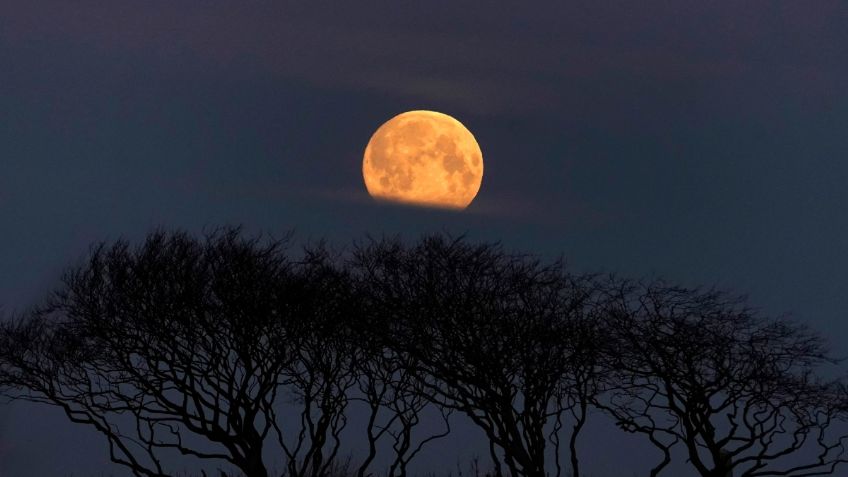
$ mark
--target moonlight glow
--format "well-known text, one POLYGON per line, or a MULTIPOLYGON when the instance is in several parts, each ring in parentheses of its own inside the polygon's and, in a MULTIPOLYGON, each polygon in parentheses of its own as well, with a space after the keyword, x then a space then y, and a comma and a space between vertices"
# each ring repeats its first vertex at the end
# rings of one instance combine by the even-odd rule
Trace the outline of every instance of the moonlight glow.
POLYGON ((427 206, 457 209, 464 209, 472 202, 480 188, 483 172, 482 152, 472 133, 453 117, 433 111, 409 111, 396 116, 380 126, 370 139, 365 151, 363 163, 363 174, 368 193, 376 199, 427 206))

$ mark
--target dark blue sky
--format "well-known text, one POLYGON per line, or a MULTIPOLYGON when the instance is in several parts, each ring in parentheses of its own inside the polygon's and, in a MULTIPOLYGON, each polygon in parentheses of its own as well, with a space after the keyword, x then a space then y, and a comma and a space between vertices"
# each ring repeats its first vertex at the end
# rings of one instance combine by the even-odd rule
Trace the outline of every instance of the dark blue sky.
MULTIPOLYGON (((507 246, 548 255, 563 254, 576 269, 663 277, 687 284, 718 285, 749 293, 753 304, 770 313, 788 313, 826 333, 837 352, 848 353, 848 92, 848 4, 842 1, 792 2, 550 2, 460 1, 382 2, 61 1, 3 0, 0 7, 0 302, 7 312, 28 306, 56 284, 61 269, 81 256, 92 241, 121 237, 138 238, 158 225, 198 231, 221 224, 244 224, 249 230, 279 233, 294 228, 300 238, 326 236, 338 244, 369 234, 402 233, 410 237, 429 231, 467 232, 474 239, 501 239, 507 246), (476 135, 484 154, 485 174, 477 200, 463 213, 378 205, 368 197, 361 178, 361 155, 371 134, 384 120, 409 109, 434 109, 457 117, 476 135)), ((105 448, 96 435, 66 424, 57 412, 32 406, 0 404, 0 475, 83 475, 107 469, 105 448)), ((589 470, 602 477, 644 468, 655 456, 599 424, 584 445, 589 470), (605 448, 610 441, 627 443, 612 451, 605 448)), ((440 461, 448 468, 474 450, 455 444, 440 461)))

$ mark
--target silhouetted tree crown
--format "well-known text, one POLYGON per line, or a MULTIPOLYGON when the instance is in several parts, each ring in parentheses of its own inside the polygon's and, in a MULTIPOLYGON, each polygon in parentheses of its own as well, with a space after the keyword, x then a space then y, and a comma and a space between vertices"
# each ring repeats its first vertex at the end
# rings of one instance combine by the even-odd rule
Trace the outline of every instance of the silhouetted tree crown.
MULTIPOLYGON (((498 245, 469 243, 463 239, 432 235, 411 246, 395 238, 370 243, 355 250, 354 266, 360 279, 362 296, 366 297, 365 314, 388 348, 405 360, 428 398, 438 406, 461 411, 484 431, 493 445, 491 451, 497 470, 503 463, 512 475, 545 476, 546 443, 555 421, 561 422, 563 412, 576 404, 567 397, 575 375, 587 373, 593 340, 583 339, 595 292, 591 278, 568 274, 560 262, 544 264, 530 256, 507 253, 498 245)), ((576 462, 572 471, 578 473, 576 462)))
POLYGON ((825 380, 818 371, 822 365, 836 363, 827 350, 821 337, 807 328, 784 319, 766 319, 758 316, 741 298, 713 290, 704 291, 671 286, 662 282, 643 284, 620 282, 607 286, 608 295, 603 316, 610 334, 610 348, 605 354, 609 363, 611 387, 600 407, 609 412, 624 430, 646 435, 664 456, 650 475, 657 475, 671 460, 671 448, 680 444, 693 468, 703 477, 807 476, 832 474, 844 460, 845 429, 833 423, 845 419, 847 402, 843 380, 825 380))
POLYGON ((562 263, 506 251, 500 245, 435 234, 410 243, 397 238, 364 241, 341 253, 321 243, 292 252, 287 240, 248 236, 237 228, 222 228, 199 238, 182 232, 153 232, 139 246, 122 241, 94 245, 85 260, 68 270, 58 287, 42 305, 0 325, 0 393, 11 398, 56 406, 72 421, 93 427, 106 439, 111 459, 139 476, 170 476, 169 463, 181 456, 188 465, 223 464, 249 477, 266 477, 275 466, 291 477, 325 477, 339 472, 339 453, 347 436, 365 444, 366 453, 349 468, 360 477, 373 475, 381 452, 389 476, 407 476, 411 462, 425 446, 450 433, 454 419, 466 418, 486 433, 493 475, 542 477, 550 474, 580 476, 581 435, 593 408, 613 419, 622 430, 645 437, 661 456, 649 475, 661 475, 677 455, 703 477, 812 476, 833 474, 845 461, 847 390, 842 379, 826 379, 821 367, 834 364, 820 335, 787 319, 760 317, 743 300, 726 293, 574 273, 562 263), (359 411, 366 419, 361 428, 348 429, 348 415, 359 411), (435 419, 434 430, 423 432, 420 422, 435 419))

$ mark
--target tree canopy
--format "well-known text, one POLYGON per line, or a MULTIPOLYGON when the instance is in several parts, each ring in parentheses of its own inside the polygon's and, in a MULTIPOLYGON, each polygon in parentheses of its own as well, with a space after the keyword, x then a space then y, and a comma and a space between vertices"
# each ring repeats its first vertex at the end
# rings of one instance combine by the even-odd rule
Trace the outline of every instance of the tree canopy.
POLYGON ((373 475, 378 454, 385 453, 386 475, 403 477, 423 447, 451 432, 454 419, 465 418, 481 429, 488 440, 492 474, 535 477, 580 473, 580 434, 594 408, 614 420, 624 431, 645 437, 661 454, 649 475, 660 476, 677 455, 684 455, 693 470, 703 477, 813 476, 833 474, 845 461, 846 382, 821 370, 836 363, 819 334, 790 320, 759 316, 744 300, 729 293, 575 273, 563 264, 460 237, 434 235, 410 242, 395 238, 366 240, 338 253, 321 243, 294 250, 289 240, 247 236, 238 228, 222 228, 199 238, 183 232, 154 231, 138 246, 122 240, 94 245, 85 260, 68 269, 57 288, 38 306, 0 324, 0 392, 10 398, 57 406, 73 422, 91 426, 106 439, 111 460, 140 476, 171 476, 168 462, 177 457, 225 464, 250 477, 267 477, 275 467, 292 477, 321 477, 337 473, 344 438, 364 442, 367 452, 350 471, 361 477, 373 475), (365 425, 350 430, 348 417, 356 412, 365 417, 365 425), (436 431, 422 431, 423 419, 437 419, 436 431))

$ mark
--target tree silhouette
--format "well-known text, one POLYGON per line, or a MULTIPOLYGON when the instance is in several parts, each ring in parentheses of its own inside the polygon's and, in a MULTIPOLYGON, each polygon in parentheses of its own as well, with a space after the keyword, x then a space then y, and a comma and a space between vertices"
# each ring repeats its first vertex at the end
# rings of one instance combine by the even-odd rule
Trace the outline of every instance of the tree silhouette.
POLYGON ((337 438, 343 418, 343 390, 352 384, 346 340, 338 331, 339 284, 308 259, 297 262, 288 259, 284 241, 244 238, 238 229, 228 228, 197 240, 183 233, 154 233, 137 249, 124 241, 95 247, 87 261, 66 273, 61 289, 38 312, 4 325, 0 358, 6 383, 18 391, 11 397, 60 406, 72 421, 91 425, 108 439, 112 461, 129 467, 136 475, 157 476, 167 475, 162 463, 163 452, 172 451, 205 459, 224 459, 250 477, 268 475, 262 452, 268 435, 274 431, 288 458, 292 476, 319 475, 333 457, 337 443, 326 457, 322 455, 328 439, 337 438), (286 443, 276 407, 282 403, 281 392, 302 410, 301 429, 286 443))
POLYGON ((368 470, 376 455, 377 445, 380 440, 391 439, 393 458, 389 465, 387 475, 391 477, 407 475, 408 465, 428 443, 448 435, 451 429, 449 418, 452 410, 430 405, 425 396, 426 390, 416 378, 408 363, 388 349, 377 345, 374 339, 371 349, 367 349, 359 364, 358 379, 360 398, 367 406, 367 422, 365 429, 368 446, 368 454, 356 472, 359 477, 368 476, 368 470), (428 408, 435 408, 441 421, 442 427, 440 431, 423 436, 416 436, 415 429, 421 422, 422 416, 428 408))
POLYGON ((506 252, 499 246, 436 234, 410 244, 397 239, 372 240, 355 246, 349 255, 332 253, 323 243, 307 247, 294 259, 283 240, 245 237, 238 228, 224 228, 198 239, 181 232, 154 232, 135 248, 125 241, 94 246, 85 261, 71 268, 43 306, 0 325, 0 393, 11 398, 56 406, 73 422, 91 426, 107 439, 110 458, 139 476, 169 476, 164 459, 176 455, 227 462, 248 477, 267 477, 270 463, 282 461, 288 477, 324 477, 337 473, 343 433, 353 404, 365 409, 364 437, 368 453, 352 468, 359 477, 369 477, 381 445, 390 449, 389 477, 403 477, 424 446, 448 434, 454 418, 465 415, 486 434, 496 475, 538 477, 563 474, 560 450, 567 441, 571 476, 580 477, 578 439, 592 407, 610 414, 624 431, 644 435, 663 455, 649 475, 659 476, 679 451, 702 477, 803 477, 833 474, 845 460, 848 389, 842 380, 824 378, 823 366, 834 363, 820 336, 788 320, 761 318, 740 299, 724 293, 572 274, 558 260, 547 264, 530 256, 506 252), (427 435, 417 426, 429 416, 438 427, 427 435))
POLYGON ((241 239, 235 228, 214 233, 203 243, 181 233, 154 233, 135 250, 124 241, 95 247, 87 261, 64 275, 63 286, 42 310, 5 328, 2 359, 13 384, 25 392, 14 397, 59 406, 72 421, 91 425, 108 438, 111 460, 130 468, 135 475, 165 476, 161 455, 166 449, 201 458, 218 458, 232 463, 248 476, 267 476, 262 454, 264 439, 272 428, 272 408, 278 389, 278 375, 296 357, 287 342, 286 323, 304 306, 296 289, 301 288, 289 262, 281 252, 283 243, 241 239))
MULTIPOLYGON (((566 274, 560 264, 543 265, 527 256, 508 254, 492 244, 472 245, 462 239, 435 236, 425 238, 415 246, 408 246, 393 238, 364 245, 356 250, 354 265, 358 272, 366 300, 366 314, 388 347, 408 362, 408 368, 426 391, 424 395, 439 406, 462 412, 483 430, 493 444, 501 449, 506 466, 512 475, 545 476, 545 447, 552 418, 561 418, 563 407, 573 405, 573 401, 564 398, 563 385, 583 362, 585 341, 575 339, 593 292, 587 280, 566 274)), ((500 461, 493 448, 492 456, 498 466, 500 461)))
MULTIPOLYGON (((136 475, 168 476, 162 457, 168 452, 229 462, 249 477, 269 474, 263 454, 269 434, 274 434, 289 477, 318 477, 333 472, 347 419, 346 411, 355 387, 361 388, 361 398, 387 421, 372 421, 368 430, 369 439, 393 438, 391 475, 405 475, 407 466, 422 446, 450 430, 415 441, 412 433, 426 404, 402 363, 382 352, 360 326, 362 310, 348 269, 321 244, 307 248, 297 260, 290 259, 285 240, 245 239, 238 228, 223 228, 199 240, 180 232, 151 234, 141 246, 133 248, 127 241, 95 245, 86 261, 66 272, 59 288, 42 307, 0 327, 0 391, 14 399, 50 404, 61 408, 73 422, 91 425, 108 439, 111 461, 127 467, 136 475), (297 419, 285 420, 281 411, 287 405, 296 409, 297 419)), ((364 474, 376 454, 376 446, 359 470, 364 474)))
POLYGON ((307 249, 299 269, 306 286, 299 292, 301 300, 310 305, 298 315, 296 357, 283 368, 282 376, 288 390, 300 408, 299 426, 292 440, 286 440, 283 429, 276 427, 278 440, 286 456, 288 473, 292 477, 315 477, 328 475, 334 464, 341 443, 340 435, 347 422, 346 412, 351 390, 357 383, 356 360, 360 348, 351 333, 349 322, 358 312, 348 277, 344 270, 334 265, 325 248, 321 245, 307 249))
POLYGON ((425 395, 427 391, 414 372, 413 364, 408 357, 393 351, 373 329, 374 321, 362 314, 359 319, 352 322, 361 351, 357 368, 359 399, 367 405, 367 422, 365 429, 369 452, 357 470, 358 477, 365 477, 371 464, 376 456, 378 441, 391 438, 393 459, 389 465, 387 477, 406 476, 409 462, 428 444, 449 434, 451 429, 449 418, 453 410, 431 405, 425 395), (437 412, 443 428, 432 434, 418 437, 415 428, 421 423, 422 415, 429 409, 437 412))
POLYGON ((846 460, 843 447, 848 435, 838 433, 834 422, 846 419, 847 395, 842 381, 823 379, 818 371, 822 364, 833 363, 819 335, 787 320, 768 320, 757 316, 741 299, 716 291, 702 291, 669 286, 661 282, 645 285, 622 282, 610 287, 605 314, 613 347, 607 352, 616 382, 607 399, 600 403, 626 431, 644 434, 664 455, 650 475, 659 475, 671 460, 671 449, 681 443, 692 466, 703 477, 809 476, 829 475, 846 460))

